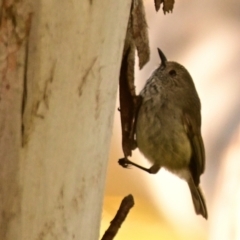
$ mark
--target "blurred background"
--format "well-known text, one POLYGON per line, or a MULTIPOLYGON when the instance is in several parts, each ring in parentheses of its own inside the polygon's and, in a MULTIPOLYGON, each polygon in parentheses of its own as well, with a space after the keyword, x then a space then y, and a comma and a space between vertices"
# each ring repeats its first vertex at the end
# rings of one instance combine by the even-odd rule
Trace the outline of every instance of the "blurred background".
MULTIPOLYGON (((123 198, 130 193, 134 196, 135 204, 122 226, 115 239, 120 240, 136 239, 141 240, 170 239, 221 240, 240 239, 240 103, 240 0, 221 1, 213 0, 177 0, 172 14, 164 15, 162 11, 155 12, 153 0, 144 0, 149 31, 151 59, 141 72, 136 65, 135 83, 139 92, 154 69, 158 67, 160 61, 157 52, 157 47, 161 48, 168 59, 178 62, 186 67, 194 80, 202 105, 202 131, 206 152, 206 169, 201 178, 201 184, 207 204, 209 216, 207 221, 200 216, 195 215, 189 190, 185 182, 161 168, 157 175, 150 175, 136 168, 126 169, 119 166, 117 162, 123 155, 121 148, 121 135, 120 116, 117 110, 118 102, 116 106, 115 119, 106 185, 101 228, 101 236, 108 227, 110 222, 114 217, 123 198)), ((136 149, 131 160, 149 168, 149 163, 136 149)))

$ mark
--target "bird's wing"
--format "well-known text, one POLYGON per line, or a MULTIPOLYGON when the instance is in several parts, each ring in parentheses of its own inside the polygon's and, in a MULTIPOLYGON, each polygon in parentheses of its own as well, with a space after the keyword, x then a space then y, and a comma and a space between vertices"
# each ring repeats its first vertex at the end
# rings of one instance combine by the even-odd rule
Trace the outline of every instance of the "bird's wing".
POLYGON ((189 114, 184 113, 183 116, 183 123, 192 147, 192 156, 191 158, 189 167, 192 174, 193 179, 196 185, 198 186, 200 181, 200 175, 204 172, 205 166, 205 153, 204 146, 200 130, 200 127, 189 114))

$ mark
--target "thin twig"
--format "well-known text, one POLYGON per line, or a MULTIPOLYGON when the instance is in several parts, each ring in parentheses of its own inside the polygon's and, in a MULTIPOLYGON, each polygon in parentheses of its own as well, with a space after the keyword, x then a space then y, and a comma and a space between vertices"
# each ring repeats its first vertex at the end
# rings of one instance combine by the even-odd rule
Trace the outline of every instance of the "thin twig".
POLYGON ((134 205, 134 199, 132 195, 131 194, 127 196, 122 200, 122 201, 118 211, 117 212, 109 227, 105 232, 101 240, 112 240, 116 235, 119 229, 127 216, 127 215, 129 211, 134 205))

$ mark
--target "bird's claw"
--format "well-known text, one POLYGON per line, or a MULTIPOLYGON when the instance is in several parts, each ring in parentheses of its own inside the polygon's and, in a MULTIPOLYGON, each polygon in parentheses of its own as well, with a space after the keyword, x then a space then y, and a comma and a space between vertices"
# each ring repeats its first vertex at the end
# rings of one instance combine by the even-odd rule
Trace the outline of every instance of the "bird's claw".
POLYGON ((120 158, 118 162, 119 164, 120 165, 125 168, 130 168, 129 164, 128 164, 126 159, 125 158, 121 158, 121 160, 120 158))

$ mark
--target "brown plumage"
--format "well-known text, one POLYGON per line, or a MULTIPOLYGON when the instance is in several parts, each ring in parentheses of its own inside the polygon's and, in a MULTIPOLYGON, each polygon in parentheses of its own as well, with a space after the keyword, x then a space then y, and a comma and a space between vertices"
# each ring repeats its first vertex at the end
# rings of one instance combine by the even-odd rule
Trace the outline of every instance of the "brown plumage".
POLYGON ((140 94, 142 98, 142 103, 138 115, 136 125, 136 139, 138 148, 147 159, 153 164, 151 168, 147 169, 129 161, 128 159, 124 159, 122 166, 126 166, 130 164, 134 165, 150 173, 157 173, 162 166, 177 175, 188 183, 192 198, 196 214, 200 214, 207 219, 207 210, 204 198, 199 186, 200 182, 200 175, 204 172, 205 164, 205 155, 204 146, 201 134, 201 104, 192 79, 187 70, 181 65, 175 62, 168 61, 162 52, 158 49, 162 63, 153 73, 146 83, 140 94))

